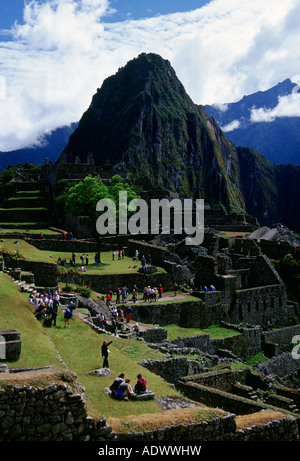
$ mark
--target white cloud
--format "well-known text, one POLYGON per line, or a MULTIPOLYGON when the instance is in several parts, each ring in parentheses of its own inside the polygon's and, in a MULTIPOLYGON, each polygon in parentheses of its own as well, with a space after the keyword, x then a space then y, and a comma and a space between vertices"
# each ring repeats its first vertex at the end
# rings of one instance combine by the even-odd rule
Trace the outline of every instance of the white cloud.
POLYGON ((239 128, 240 126, 240 122, 239 120, 235 120, 222 127, 221 126, 223 133, 234 131, 234 130, 239 128))
POLYGON ((251 110, 250 121, 253 122, 273 122, 276 118, 289 117, 300 117, 300 94, 295 92, 287 96, 279 97, 277 106, 275 108, 271 109, 260 108, 251 110))
MULTIPOLYGON (((111 12, 112 3, 107 0, 45 0, 41 3, 36 0, 27 3, 24 12, 24 23, 13 25, 11 41, 0 42, 0 75, 6 81, 5 98, 0 101, 0 150, 11 150, 36 142, 42 132, 78 120, 89 105, 92 96, 105 78, 115 73, 122 66, 142 52, 154 52, 169 60, 188 93, 197 104, 208 104, 230 102, 241 99, 243 95, 266 89, 290 76, 299 74, 300 50, 300 32, 298 22, 300 11, 300 0, 245 0, 241 3, 234 0, 213 0, 205 6, 194 11, 159 16, 136 21, 129 19, 123 22, 109 24, 101 19, 111 12)), ((296 101, 286 99, 284 111, 295 110, 296 101)))

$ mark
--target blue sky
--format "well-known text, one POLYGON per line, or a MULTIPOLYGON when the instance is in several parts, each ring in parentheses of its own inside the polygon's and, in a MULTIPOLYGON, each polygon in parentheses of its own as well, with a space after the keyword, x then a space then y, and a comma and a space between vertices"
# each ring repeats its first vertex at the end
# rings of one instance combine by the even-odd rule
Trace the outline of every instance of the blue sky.
MULTIPOLYGON (((112 22, 123 21, 129 19, 139 19, 152 17, 156 15, 163 15, 169 13, 183 12, 196 9, 211 1, 209 0, 127 0, 111 0, 111 6, 117 11, 107 16, 104 20, 107 22, 112 22)), ((23 14, 24 0, 1 0, 0 13, 0 29, 9 29, 15 21, 22 22, 23 20, 23 14)))
MULTIPOLYGON (((89 105, 92 97, 105 78, 116 73, 118 69, 142 52, 154 52, 169 60, 187 92, 195 103, 203 105, 217 103, 225 110, 225 103, 237 101, 245 95, 261 90, 265 90, 288 78, 300 81, 300 30, 299 26, 300 0, 130 0, 17 0, 0 0, 0 151, 7 151, 40 143, 44 133, 78 120, 89 105)), ((277 108, 271 115, 262 108, 256 113, 264 122, 275 116, 300 115, 299 93, 289 98, 280 100, 277 108)))

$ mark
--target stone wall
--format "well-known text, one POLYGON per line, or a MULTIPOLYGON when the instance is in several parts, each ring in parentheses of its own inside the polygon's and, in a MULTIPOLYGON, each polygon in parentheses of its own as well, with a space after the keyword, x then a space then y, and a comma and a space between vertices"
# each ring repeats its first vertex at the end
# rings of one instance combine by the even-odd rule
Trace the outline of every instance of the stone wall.
POLYGON ((9 361, 14 361, 18 360, 21 354, 21 346, 20 331, 16 330, 0 330, 0 363, 2 360, 9 361))
POLYGON ((262 410, 273 409, 274 411, 278 411, 278 407, 272 407, 271 405, 255 401, 215 388, 196 383, 190 381, 186 382, 181 381, 175 386, 189 398, 195 401, 203 404, 209 407, 216 408, 222 408, 223 410, 232 412, 238 415, 252 414, 262 410))
POLYGON ((236 425, 234 419, 235 415, 227 414, 226 415, 214 418, 216 419, 190 424, 169 425, 162 429, 144 432, 134 433, 130 432, 122 434, 117 434, 116 441, 135 441, 144 442, 148 441, 173 442, 207 441, 215 442, 221 440, 225 437, 235 433, 236 429, 236 425))
MULTIPOLYGON (((156 273, 149 275, 145 275, 137 272, 134 268, 132 273, 97 275, 99 274, 89 274, 88 272, 67 274, 63 274, 59 275, 59 281, 67 283, 90 286, 92 290, 96 291, 96 292, 105 294, 111 288, 115 293, 118 287, 122 287, 126 285, 129 288, 130 292, 135 284, 137 287, 141 293, 144 287, 149 285, 158 287, 160 283, 166 289, 170 289, 172 285, 172 281, 170 275, 167 273, 156 273)), ((132 299, 130 295, 128 299, 132 299)))
POLYGON ((295 336, 300 335, 300 325, 295 325, 297 326, 292 326, 265 332, 262 335, 262 340, 265 342, 270 342, 274 343, 278 345, 278 352, 279 354, 290 351, 292 346, 292 338, 295 336))
POLYGON ((279 284, 261 287, 251 288, 241 290, 237 290, 235 294, 236 298, 235 303, 234 310, 231 314, 231 322, 239 323, 240 322, 246 322, 252 324, 266 325, 271 320, 273 327, 278 327, 288 325, 289 321, 289 310, 287 309, 286 298, 286 293, 284 285, 279 284))
MULTIPOLYGON (((235 373, 229 369, 222 369, 224 370, 212 371, 192 376, 192 381, 201 385, 216 388, 224 391, 231 392, 232 388, 236 381, 235 373)), ((182 382, 188 382, 190 378, 188 377, 182 379, 182 382)))
POLYGON ((100 415, 98 419, 93 419, 87 415, 87 408, 81 394, 74 393, 70 386, 63 384, 52 384, 43 388, 16 384, 8 384, 0 390, 0 441, 109 441, 115 436, 110 427, 106 423, 106 418, 100 415))
MULTIPOLYGON (((195 367, 195 362, 191 361, 191 362, 185 357, 172 357, 174 358, 159 360, 146 360, 139 362, 140 365, 146 368, 152 372, 160 376, 167 381, 171 383, 175 383, 179 380, 184 376, 191 374, 191 371, 196 374, 197 370, 195 367)), ((202 368, 199 363, 198 368, 198 372, 200 372, 202 368)))
POLYGON ((32 272, 34 275, 35 286, 40 287, 53 287, 53 288, 58 286, 57 269, 57 265, 53 263, 30 261, 23 259, 16 260, 7 256, 4 256, 5 264, 6 268, 19 268, 23 271, 28 272, 32 272))
POLYGON ((171 324, 173 323, 186 328, 191 327, 205 328, 210 325, 218 322, 214 322, 213 311, 209 311, 205 304, 199 300, 199 302, 195 301, 191 301, 176 303, 161 303, 157 302, 153 303, 141 303, 132 305, 133 310, 132 317, 135 320, 141 323, 164 325, 171 324))

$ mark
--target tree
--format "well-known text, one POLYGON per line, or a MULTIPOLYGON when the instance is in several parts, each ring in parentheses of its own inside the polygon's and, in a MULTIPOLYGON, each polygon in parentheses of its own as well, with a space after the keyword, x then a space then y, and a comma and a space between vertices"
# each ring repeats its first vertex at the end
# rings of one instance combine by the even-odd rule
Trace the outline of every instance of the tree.
POLYGON ((102 181, 95 177, 89 176, 85 177, 83 181, 81 181, 74 186, 70 188, 66 202, 65 210, 68 211, 77 216, 88 216, 92 218, 96 217, 96 205, 98 201, 104 198, 112 198, 109 192, 108 188, 102 181))
POLYGON ((65 207, 65 211, 69 211, 76 216, 88 216, 95 219, 100 214, 96 212, 96 205, 100 199, 112 199, 116 206, 117 217, 119 212, 119 192, 124 191, 127 193, 127 204, 132 200, 140 198, 132 187, 119 175, 114 176, 109 180, 109 184, 107 187, 101 180, 90 175, 69 189, 65 207))

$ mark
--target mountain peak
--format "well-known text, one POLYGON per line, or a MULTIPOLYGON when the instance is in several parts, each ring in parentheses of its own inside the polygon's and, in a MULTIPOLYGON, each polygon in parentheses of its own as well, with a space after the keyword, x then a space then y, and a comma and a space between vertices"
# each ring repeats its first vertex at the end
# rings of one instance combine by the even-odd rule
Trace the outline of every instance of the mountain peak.
POLYGON ((155 187, 161 187, 185 197, 203 198, 209 196, 212 204, 223 203, 230 208, 243 209, 243 201, 239 193, 238 175, 236 173, 236 155, 233 148, 221 132, 207 116, 202 108, 193 103, 173 69, 170 62, 153 53, 143 53, 131 60, 114 75, 107 78, 92 99, 91 105, 83 115, 76 130, 71 137, 63 153, 66 162, 74 163, 76 158, 82 163, 86 163, 88 154, 93 156, 95 165, 111 164, 116 168, 124 168, 130 171, 131 178, 141 185, 145 177, 155 187))

